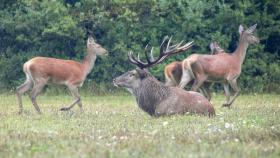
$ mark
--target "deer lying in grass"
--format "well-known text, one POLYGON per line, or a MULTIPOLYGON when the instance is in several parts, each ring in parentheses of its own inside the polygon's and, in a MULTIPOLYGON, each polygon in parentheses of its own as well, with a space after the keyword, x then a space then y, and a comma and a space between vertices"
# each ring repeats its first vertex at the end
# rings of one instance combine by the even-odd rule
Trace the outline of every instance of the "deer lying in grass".
POLYGON ((145 49, 146 63, 134 57, 132 52, 129 52, 128 56, 131 63, 139 67, 134 70, 129 71, 118 77, 113 80, 114 86, 126 88, 130 92, 136 97, 136 101, 140 108, 152 116, 158 116, 176 114, 183 114, 188 112, 193 113, 197 113, 211 116, 215 115, 215 111, 213 107, 209 101, 203 96, 199 93, 190 91, 186 91, 182 89, 175 87, 171 87, 167 86, 160 82, 154 77, 145 69, 161 62, 170 55, 184 51, 190 48, 193 42, 190 42, 182 46, 182 42, 176 45, 170 46, 170 38, 168 42, 165 38, 162 43, 160 48, 160 53, 159 57, 155 60, 152 54, 152 48, 150 56, 148 55, 147 46, 145 49))
POLYGON ((184 60, 182 65, 183 73, 181 81, 179 85, 182 89, 190 80, 188 76, 190 73, 195 80, 191 90, 197 91, 201 86, 204 82, 214 82, 223 83, 225 91, 226 97, 226 102, 222 105, 229 108, 239 94, 239 88, 237 85, 237 80, 241 73, 241 67, 244 61, 247 49, 250 44, 258 43, 259 39, 253 35, 257 25, 256 24, 245 30, 244 30, 243 26, 239 25, 239 35, 240 33, 239 43, 237 48, 234 52, 230 54, 226 53, 223 53, 215 55, 204 55, 194 54, 190 56, 184 60), (230 93, 229 86, 231 87, 234 92, 233 97, 230 97, 230 93))
MULTIPOLYGON (((164 72, 166 83, 164 83, 168 86, 178 86, 181 80, 182 76, 182 62, 180 61, 174 61, 166 66, 164 70, 164 72)), ((225 53, 225 51, 219 46, 217 42, 212 42, 210 45, 210 50, 211 50, 210 54, 213 55, 221 53, 225 53)), ((209 85, 210 87, 211 83, 207 82, 203 84, 204 85, 200 88, 200 92, 209 100, 211 99, 211 96, 209 92, 209 85)), ((191 74, 184 74, 187 75, 193 80, 191 74)))
POLYGON ((18 99, 19 107, 19 114, 23 113, 22 99, 22 95, 27 91, 33 86, 30 97, 33 105, 38 113, 41 114, 40 109, 36 101, 37 96, 48 82, 53 82, 51 83, 66 85, 75 99, 75 101, 67 107, 61 108, 61 110, 68 110, 72 108, 75 104, 79 105, 81 111, 83 111, 82 103, 78 92, 78 88, 82 86, 84 81, 93 68, 96 59, 96 55, 107 55, 107 50, 103 48, 98 44, 94 40, 92 37, 89 37, 87 41, 87 54, 82 63, 71 60, 65 60, 53 58, 41 57, 37 57, 33 58, 26 62, 23 66, 23 70, 26 76, 26 81, 22 85, 18 87, 16 91, 18 99))

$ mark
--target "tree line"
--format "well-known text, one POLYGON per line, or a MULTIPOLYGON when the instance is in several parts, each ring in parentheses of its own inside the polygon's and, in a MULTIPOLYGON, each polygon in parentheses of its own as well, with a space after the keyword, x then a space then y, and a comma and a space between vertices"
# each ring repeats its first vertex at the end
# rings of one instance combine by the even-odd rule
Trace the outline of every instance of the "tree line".
MULTIPOLYGON (((165 65, 175 60, 181 60, 194 53, 206 54, 210 51, 209 46, 210 42, 216 41, 228 52, 233 52, 237 46, 239 36, 237 27, 241 24, 247 26, 257 23, 257 35, 260 39, 260 44, 249 47, 242 69, 242 73, 238 81, 243 92, 273 92, 280 93, 280 46, 280 1, 276 0, 181 0, 174 1, 162 0, 56 0, 52 1, 46 0, 1 0, 0 7, 0 90, 13 89, 24 81, 25 77, 22 68, 23 63, 34 56, 42 56, 76 60, 82 60, 86 51, 86 40, 89 34, 93 35, 97 42, 109 51, 109 56, 105 58, 98 58, 95 67, 88 77, 85 88, 91 90, 93 84, 95 88, 106 89, 112 88, 112 78, 134 67, 127 60, 127 51, 132 50, 136 53, 143 54, 144 48, 147 44, 153 45, 157 51, 162 40, 166 35, 173 36, 173 42, 182 40, 189 41, 194 40, 195 44, 189 51, 170 57, 163 63, 150 70, 159 80, 164 81, 163 69, 165 65)), ((222 88, 216 85, 215 89, 222 88)))

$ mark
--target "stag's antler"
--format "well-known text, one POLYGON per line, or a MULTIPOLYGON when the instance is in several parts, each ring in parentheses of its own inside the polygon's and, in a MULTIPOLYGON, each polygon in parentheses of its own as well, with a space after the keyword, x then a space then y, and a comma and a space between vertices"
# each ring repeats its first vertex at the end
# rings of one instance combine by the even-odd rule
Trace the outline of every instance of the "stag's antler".
POLYGON ((180 42, 174 45, 170 46, 171 41, 172 37, 171 38, 165 37, 162 42, 160 46, 160 53, 158 58, 156 59, 154 59, 153 54, 153 48, 152 46, 149 52, 148 48, 149 50, 149 45, 146 45, 145 50, 145 55, 147 62, 144 62, 140 60, 139 53, 137 59, 135 58, 132 51, 129 51, 128 54, 128 58, 131 63, 136 65, 140 68, 143 69, 149 67, 150 67, 153 65, 158 64, 164 60, 164 59, 173 54, 179 53, 184 51, 188 49, 193 45, 193 41, 187 43, 183 45, 183 41, 180 42), (147 53, 150 52, 150 54, 147 53))

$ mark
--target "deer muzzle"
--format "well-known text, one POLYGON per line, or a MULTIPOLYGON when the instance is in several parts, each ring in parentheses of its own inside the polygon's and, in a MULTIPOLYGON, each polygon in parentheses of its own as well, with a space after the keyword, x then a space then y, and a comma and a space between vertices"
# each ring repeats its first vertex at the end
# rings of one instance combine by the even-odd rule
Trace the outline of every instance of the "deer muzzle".
POLYGON ((113 79, 113 82, 114 86, 119 87, 125 87, 125 82, 121 80, 123 79, 120 79, 118 76, 117 78, 113 79))

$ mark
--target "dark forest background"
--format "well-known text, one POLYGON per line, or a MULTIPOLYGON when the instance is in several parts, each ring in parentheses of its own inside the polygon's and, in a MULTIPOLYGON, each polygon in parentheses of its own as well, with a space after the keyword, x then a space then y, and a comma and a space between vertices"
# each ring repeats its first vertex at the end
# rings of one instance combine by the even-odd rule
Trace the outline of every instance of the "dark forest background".
MULTIPOLYGON (((23 63, 34 56, 42 56, 76 60, 81 61, 86 51, 86 41, 88 34, 92 33, 97 42, 109 51, 110 55, 106 58, 98 58, 95 67, 88 77, 83 89, 93 92, 106 92, 114 89, 112 85, 112 78, 135 67, 127 62, 127 53, 129 49, 141 54, 145 45, 149 43, 157 49, 165 35, 173 36, 173 40, 178 42, 182 39, 186 41, 195 40, 195 45, 188 51, 171 57, 163 63, 151 69, 152 74, 164 82, 163 70, 165 65, 175 60, 181 60, 193 53, 199 53, 204 54, 209 52, 209 45, 210 41, 216 41, 228 52, 233 52, 237 46, 239 36, 238 29, 240 23, 246 27, 258 23, 256 34, 260 39, 260 45, 250 45, 247 51, 246 59, 242 68, 242 74, 237 81, 243 92, 266 92, 280 93, 280 0, 178 0, 174 1, 166 0, 0 0, 0 91, 13 90, 23 82, 25 78, 22 68, 23 63)), ((219 90, 221 86, 213 86, 214 89, 219 90)))

